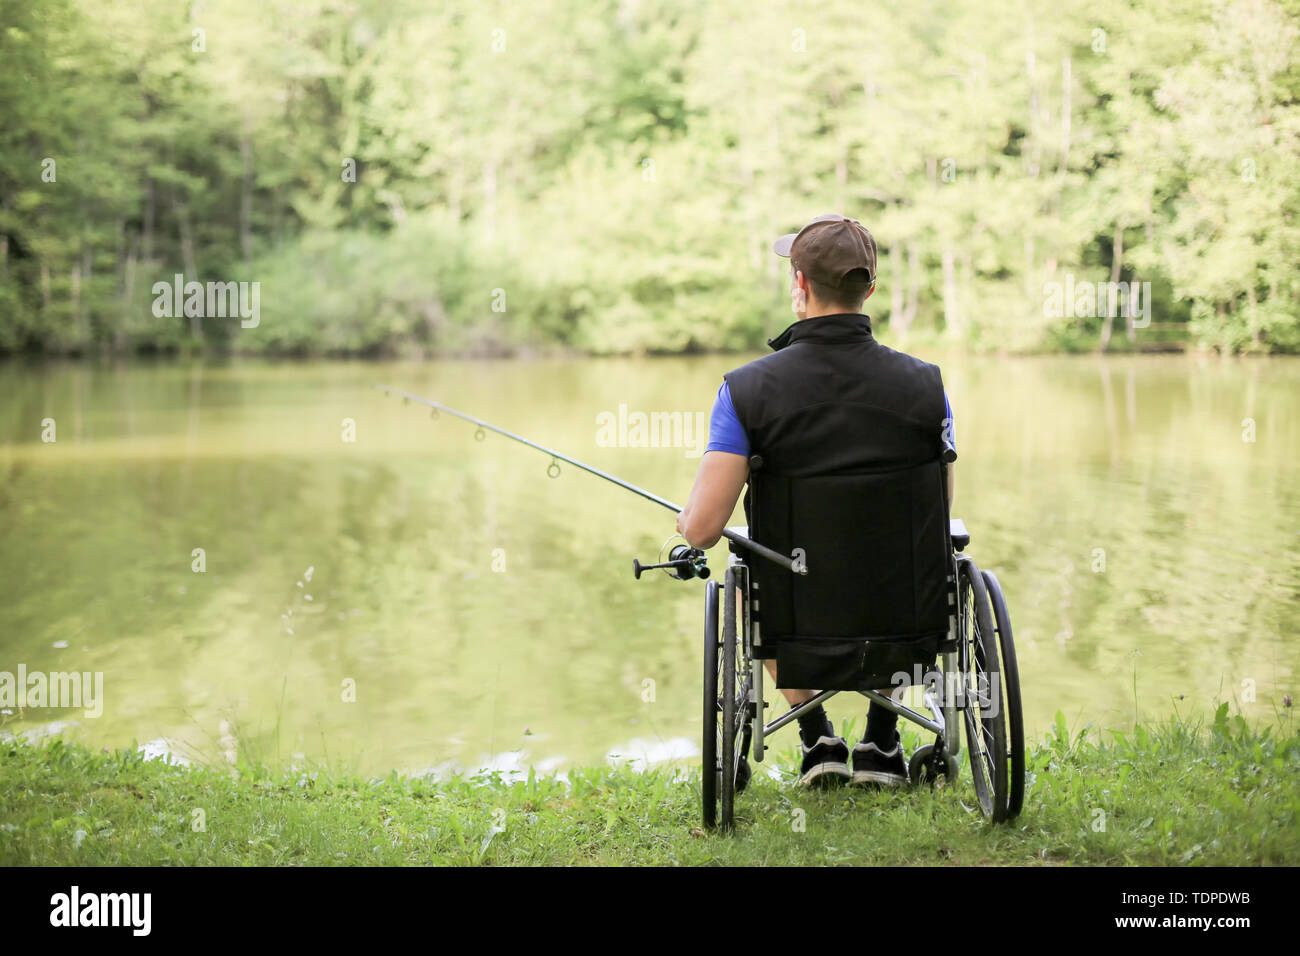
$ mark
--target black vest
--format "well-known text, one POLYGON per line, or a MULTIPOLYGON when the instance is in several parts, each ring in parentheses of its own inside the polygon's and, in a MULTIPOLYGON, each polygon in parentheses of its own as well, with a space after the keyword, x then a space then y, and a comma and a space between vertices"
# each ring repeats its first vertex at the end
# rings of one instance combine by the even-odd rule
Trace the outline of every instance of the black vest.
POLYGON ((914 465, 935 457, 945 417, 945 397, 939 367, 881 345, 872 337, 869 316, 854 313, 821 316, 797 321, 768 344, 776 351, 725 374, 733 404, 750 442, 751 454, 762 455, 765 471, 797 476, 886 470, 914 465))
POLYGON ((862 641, 934 643, 949 627, 947 581, 951 559, 940 456, 946 407, 940 368, 879 344, 872 336, 868 316, 844 313, 799 320, 768 344, 776 351, 725 374, 732 401, 750 442, 752 468, 744 507, 754 539, 788 555, 797 547, 807 556, 808 576, 799 577, 759 559, 749 561, 754 581, 761 585, 764 656, 777 656, 782 686, 834 687, 832 675, 819 673, 807 655, 821 655, 829 669, 857 668, 863 687, 876 679, 865 673, 907 660, 907 651, 871 662, 862 658, 862 641), (787 661, 774 647, 788 637, 800 637, 801 648, 787 661))

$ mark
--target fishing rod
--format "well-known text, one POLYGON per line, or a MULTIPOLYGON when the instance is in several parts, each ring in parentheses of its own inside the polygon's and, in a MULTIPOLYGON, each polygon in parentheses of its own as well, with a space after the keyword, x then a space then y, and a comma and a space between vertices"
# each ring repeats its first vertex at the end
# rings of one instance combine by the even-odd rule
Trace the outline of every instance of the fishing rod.
MULTIPOLYGON (((548 476, 554 478, 559 476, 559 462, 563 461, 657 504, 677 514, 683 512, 681 506, 590 465, 487 422, 426 398, 383 385, 374 385, 380 391, 428 406, 438 412, 443 412, 476 425, 480 431, 474 436, 482 441, 481 431, 491 431, 523 444, 550 456, 553 460, 547 470, 548 476)), ((796 567, 792 559, 760 544, 748 537, 729 528, 723 530, 722 535, 731 542, 795 573, 806 574, 806 566, 796 567)), ((654 567, 673 567, 677 577, 707 576, 707 569, 699 562, 692 562, 683 549, 674 548, 669 562, 665 565, 643 566, 634 561, 634 571, 639 579, 641 571, 654 567)))

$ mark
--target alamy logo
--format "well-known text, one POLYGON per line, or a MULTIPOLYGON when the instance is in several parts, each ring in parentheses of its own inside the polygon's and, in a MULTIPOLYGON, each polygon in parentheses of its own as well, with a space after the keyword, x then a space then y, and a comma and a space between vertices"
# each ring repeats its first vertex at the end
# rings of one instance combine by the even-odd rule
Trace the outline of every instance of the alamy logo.
POLYGON ((174 274, 173 283, 158 281, 151 287, 155 298, 152 309, 154 317, 165 318, 185 317, 212 318, 240 317, 242 328, 256 328, 260 322, 260 282, 209 282, 205 284, 194 280, 186 282, 183 274, 174 274))
POLYGON ((993 694, 993 685, 987 673, 980 673, 973 683, 966 679, 958 672, 942 672, 932 669, 924 671, 919 663, 914 664, 910 675, 904 671, 894 672, 890 681, 894 686, 888 695, 897 703, 902 704, 907 689, 912 686, 922 687, 925 693, 942 706, 953 706, 962 707, 968 704, 979 707, 984 717, 993 718, 998 716, 1001 706, 1001 693, 993 694))
POLYGON ((617 413, 602 410, 596 417, 597 433, 596 440, 599 447, 664 448, 685 448, 687 458, 697 458, 701 456, 707 443, 707 435, 704 412, 658 411, 651 412, 629 411, 626 403, 620 403, 617 413))
POLYGON ((57 927, 131 927, 135 936, 148 936, 151 930, 151 893, 81 893, 77 885, 73 885, 69 893, 56 893, 51 898, 50 925, 57 927))
POLYGON ((1076 282, 1073 273, 1067 273, 1064 284, 1053 281, 1043 284, 1044 316, 1050 318, 1106 317, 1115 318, 1120 317, 1133 318, 1133 328, 1146 328, 1151 323, 1151 282, 1076 282))
POLYGON ((0 708, 59 708, 82 707, 87 718, 99 718, 103 711, 103 672, 28 672, 24 664, 20 664, 16 675, 8 671, 0 671, 0 708))

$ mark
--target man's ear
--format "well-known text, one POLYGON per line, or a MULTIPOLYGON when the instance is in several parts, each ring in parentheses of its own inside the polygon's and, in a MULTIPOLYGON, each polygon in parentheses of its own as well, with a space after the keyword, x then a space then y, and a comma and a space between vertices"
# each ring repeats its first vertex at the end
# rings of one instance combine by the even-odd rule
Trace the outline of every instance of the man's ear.
POLYGON ((876 282, 873 280, 864 298, 864 302, 871 297, 875 290, 876 286, 876 282))

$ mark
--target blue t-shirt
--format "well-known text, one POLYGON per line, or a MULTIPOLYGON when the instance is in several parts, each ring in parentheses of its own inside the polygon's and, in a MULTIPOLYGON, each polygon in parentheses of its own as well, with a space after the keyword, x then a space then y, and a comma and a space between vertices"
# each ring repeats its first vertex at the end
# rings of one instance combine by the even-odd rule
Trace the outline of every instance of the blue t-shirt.
MULTIPOLYGON (((739 420, 730 395, 728 383, 724 381, 720 387, 712 410, 710 422, 710 439, 705 451, 719 451, 748 456, 750 447, 748 438, 739 420)), ((955 448, 955 432, 952 428, 951 424, 953 417, 950 403, 945 390, 946 416, 950 424, 950 434, 955 448)))

